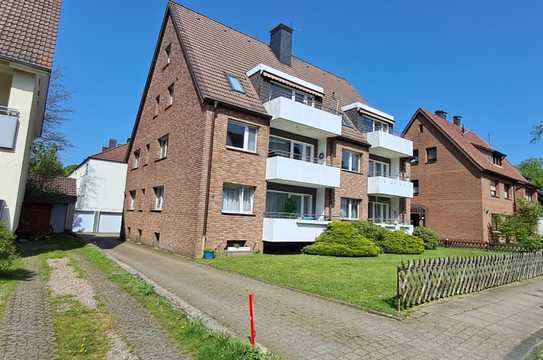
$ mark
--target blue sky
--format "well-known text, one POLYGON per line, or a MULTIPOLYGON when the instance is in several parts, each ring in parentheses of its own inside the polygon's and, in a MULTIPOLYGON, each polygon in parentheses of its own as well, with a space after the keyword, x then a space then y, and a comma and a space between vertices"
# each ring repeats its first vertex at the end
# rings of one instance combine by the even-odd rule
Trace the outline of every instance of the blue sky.
MULTIPOLYGON (((534 0, 512 3, 508 1, 348 1, 305 1, 277 0, 272 2, 224 1, 181 1, 186 6, 267 42, 270 29, 281 21, 294 28, 293 47, 296 55, 348 79, 369 104, 394 115, 397 120, 397 129, 401 129, 419 106, 430 110, 443 109, 451 115, 462 115, 467 128, 473 129, 503 152, 515 163, 532 156, 543 156, 543 143, 529 145, 529 133, 534 122, 543 120, 543 32, 541 26, 543 2, 534 0)), ((70 105, 75 110, 71 120, 61 128, 75 145, 61 155, 65 164, 78 163, 87 156, 100 150, 109 137, 124 141, 130 135, 166 4, 165 0, 110 0, 76 1, 64 0, 56 52, 55 64, 63 70, 65 86, 74 93, 70 105)))

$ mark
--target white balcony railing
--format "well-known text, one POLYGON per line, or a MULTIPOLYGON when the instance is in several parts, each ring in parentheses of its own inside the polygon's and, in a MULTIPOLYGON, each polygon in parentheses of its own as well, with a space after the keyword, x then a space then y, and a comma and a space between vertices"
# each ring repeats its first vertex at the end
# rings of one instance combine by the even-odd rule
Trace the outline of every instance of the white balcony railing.
POLYGON ((331 187, 335 188, 340 186, 340 170, 339 168, 317 163, 278 156, 267 158, 266 167, 266 180, 278 183, 316 188, 331 187))
POLYGON ((368 177, 368 195, 379 195, 399 197, 406 198, 413 198, 413 185, 410 181, 402 180, 398 177, 372 176, 374 177, 368 177))
POLYGON ((328 221, 320 220, 310 220, 285 218, 265 217, 263 220, 263 241, 272 242, 314 242, 316 237, 326 228, 328 221))
POLYGON ((283 130, 314 138, 321 138, 340 135, 342 126, 342 120, 341 116, 287 98, 279 96, 264 103, 264 107, 272 117, 271 126, 283 130))
POLYGON ((382 222, 381 222, 377 220, 375 221, 371 221, 373 222, 377 225, 390 231, 399 231, 397 230, 403 231, 408 234, 412 236, 414 229, 413 225, 408 224, 404 224, 396 222, 388 222, 390 221, 382 222))
POLYGON ((374 131, 366 134, 367 141, 371 144, 370 153, 388 158, 411 157, 413 152, 413 147, 411 141, 384 131, 374 131))
POLYGON ((0 148, 11 149, 15 148, 16 139, 18 122, 19 116, 19 112, 15 109, 8 108, 4 106, 0 106, 0 148))

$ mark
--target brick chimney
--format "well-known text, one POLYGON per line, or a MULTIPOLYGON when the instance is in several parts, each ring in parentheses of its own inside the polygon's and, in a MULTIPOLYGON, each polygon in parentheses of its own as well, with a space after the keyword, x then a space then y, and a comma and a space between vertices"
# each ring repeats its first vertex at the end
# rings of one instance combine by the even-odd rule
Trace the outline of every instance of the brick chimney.
POLYGON ((435 114, 442 118, 446 120, 447 118, 447 112, 446 112, 442 110, 437 110, 436 109, 435 114))
POLYGON ((102 151, 104 151, 113 148, 117 146, 117 140, 115 139, 109 139, 108 144, 107 146, 102 147, 102 151))
POLYGON ((453 124, 460 128, 462 127, 462 116, 456 115, 454 116, 453 117, 453 124))
POLYGON ((272 50, 280 62, 285 63, 283 64, 291 65, 292 47, 292 35, 293 29, 284 24, 281 23, 270 31, 270 46, 272 50))

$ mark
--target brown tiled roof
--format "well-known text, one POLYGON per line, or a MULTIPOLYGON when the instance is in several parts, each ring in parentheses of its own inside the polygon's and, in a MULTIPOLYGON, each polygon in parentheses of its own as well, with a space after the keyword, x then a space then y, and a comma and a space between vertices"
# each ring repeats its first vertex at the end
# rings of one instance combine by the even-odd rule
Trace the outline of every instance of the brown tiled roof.
POLYGON ((128 150, 128 143, 126 144, 118 145, 118 146, 104 150, 101 152, 96 154, 89 157, 91 159, 111 161, 118 162, 125 162, 127 150, 128 150))
POLYGON ((336 108, 335 100, 331 98, 333 93, 339 102, 339 107, 356 102, 365 102, 357 93, 348 81, 329 72, 319 68, 293 55, 291 66, 281 63, 274 54, 269 45, 254 38, 171 1, 169 5, 174 22, 180 36, 202 97, 223 102, 232 105, 260 113, 267 114, 258 95, 246 73, 257 65, 261 63, 324 88, 324 106, 336 108), (242 94, 231 90, 226 78, 227 73, 235 74, 240 80, 246 92, 242 94))
MULTIPOLYGON (((501 166, 494 165, 489 157, 482 153, 476 146, 488 149, 491 151, 496 151, 475 133, 470 130, 461 128, 433 113, 424 109, 419 109, 413 119, 419 111, 440 130, 459 148, 463 151, 470 160, 483 170, 491 172, 525 183, 530 183, 527 179, 522 176, 518 169, 511 164, 507 159, 504 159, 501 166)), ((410 125, 409 123, 404 131, 404 133, 410 125)))
POLYGON ((50 192, 55 193, 60 195, 73 196, 77 196, 76 185, 76 179, 67 177, 47 177, 39 175, 31 175, 28 182, 33 184, 31 191, 32 190, 39 192, 50 192))
POLYGON ((50 70, 52 67, 54 50, 55 46, 58 22, 60 14, 61 0, 0 0, 0 57, 11 59, 42 68, 50 70))

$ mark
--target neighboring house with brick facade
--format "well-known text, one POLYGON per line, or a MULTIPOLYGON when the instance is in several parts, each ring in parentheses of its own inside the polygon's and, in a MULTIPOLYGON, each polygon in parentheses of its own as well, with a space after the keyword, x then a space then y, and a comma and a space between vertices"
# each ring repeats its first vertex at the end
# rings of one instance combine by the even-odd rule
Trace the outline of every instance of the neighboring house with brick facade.
POLYGON ((292 29, 281 24, 272 30, 270 45, 170 1, 167 7, 127 154, 128 169, 124 211, 124 234, 126 238, 190 256, 199 256, 204 248, 223 249, 232 246, 243 246, 259 252, 264 248, 312 242, 331 219, 369 219, 391 229, 413 230, 408 223, 412 184, 408 180, 411 142, 393 134, 394 117, 368 106, 347 80, 330 73, 292 55, 292 29))
POLYGON ((77 201, 73 218, 73 232, 120 233, 121 228, 127 167, 126 156, 128 144, 122 144, 118 145, 115 139, 110 139, 107 146, 102 148, 102 152, 89 156, 67 176, 76 179, 77 186, 77 201))
POLYGON ((429 112, 423 109, 417 109, 401 135, 413 142, 413 159, 411 163, 411 178, 414 184, 414 195, 411 206, 411 218, 414 225, 424 225, 435 230, 442 239, 482 242, 490 242, 495 234, 495 215, 500 214, 513 214, 516 199, 523 198, 537 202, 537 189, 506 159, 506 155, 491 146, 472 131, 465 128, 459 116, 455 116, 452 121, 447 121, 447 114, 443 111, 429 112))
POLYGON ((0 178, 0 223, 13 233, 17 229, 24 197, 32 142, 37 137, 41 135, 48 85, 53 62, 53 57, 61 4, 61 0, 11 0, 0 2, 0 167, 2 174, 0 178))

